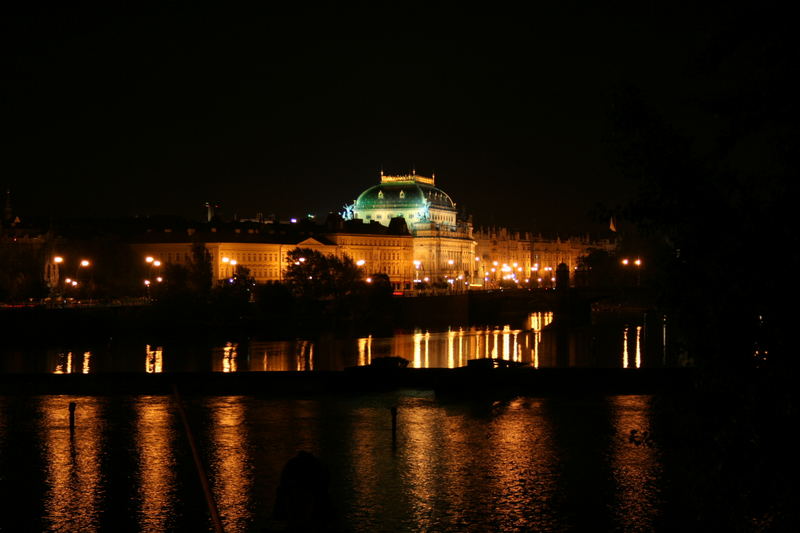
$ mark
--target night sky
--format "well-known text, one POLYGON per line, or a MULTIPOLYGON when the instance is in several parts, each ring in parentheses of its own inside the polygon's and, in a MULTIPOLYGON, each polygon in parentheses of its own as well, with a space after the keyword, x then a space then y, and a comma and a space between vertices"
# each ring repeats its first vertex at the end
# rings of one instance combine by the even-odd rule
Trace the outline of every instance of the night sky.
POLYGON ((747 13, 665 13, 647 9, 622 15, 601 11, 541 12, 504 18, 402 18, 383 13, 363 20, 320 12, 302 18, 222 17, 215 13, 113 18, 90 13, 58 12, 3 17, 1 186, 10 189, 19 215, 92 216, 176 214, 201 219, 206 199, 221 202, 226 216, 252 217, 258 212, 284 217, 337 211, 385 173, 436 173, 437 183, 474 217, 476 225, 499 225, 563 233, 604 230, 597 206, 614 207, 630 198, 635 185, 621 178, 607 145, 615 97, 633 89, 656 111, 694 128, 690 102, 718 78, 702 59, 719 52, 720 37, 726 50, 748 45, 747 13))

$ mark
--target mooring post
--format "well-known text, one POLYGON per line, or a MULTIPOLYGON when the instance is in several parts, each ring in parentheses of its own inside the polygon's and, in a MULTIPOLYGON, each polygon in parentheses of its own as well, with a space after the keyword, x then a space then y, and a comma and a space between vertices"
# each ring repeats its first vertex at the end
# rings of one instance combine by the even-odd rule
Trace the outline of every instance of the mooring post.
POLYGON ((76 402, 69 402, 69 423, 70 431, 74 433, 75 427, 75 418, 76 402))
POLYGON ((396 444, 397 434, 397 413, 398 411, 397 406, 392 406, 390 409, 392 420, 392 441, 393 445, 396 444))

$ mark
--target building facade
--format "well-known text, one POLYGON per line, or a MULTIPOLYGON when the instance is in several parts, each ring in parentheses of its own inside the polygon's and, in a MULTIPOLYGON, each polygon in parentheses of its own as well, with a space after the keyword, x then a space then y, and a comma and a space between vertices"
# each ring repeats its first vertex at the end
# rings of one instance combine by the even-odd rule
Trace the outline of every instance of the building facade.
POLYGON ((154 262, 184 264, 191 261, 192 242, 203 242, 211 257, 214 279, 223 280, 232 276, 238 265, 246 267, 258 283, 282 282, 287 265, 287 254, 298 247, 353 259, 364 271, 365 277, 378 273, 387 275, 396 290, 410 290, 421 287, 437 286, 455 289, 552 286, 558 264, 566 263, 572 272, 578 264, 579 258, 592 248, 612 246, 606 242, 590 242, 588 238, 547 239, 524 232, 514 232, 504 228, 488 228, 473 232, 472 222, 459 218, 455 203, 450 196, 435 185, 434 178, 417 175, 392 176, 381 173, 381 182, 368 188, 340 214, 332 214, 324 224, 317 224, 310 220, 288 223, 255 221, 223 222, 212 217, 206 222, 184 227, 154 228, 132 245, 140 256, 151 258, 151 272, 154 262))
MULTIPOLYGON (((475 254, 476 244, 472 234, 472 225, 470 220, 459 220, 456 204, 449 195, 435 185, 435 177, 427 177, 415 174, 407 175, 386 175, 381 171, 381 182, 363 191, 352 205, 346 207, 342 217, 348 220, 357 220, 389 226, 395 221, 402 218, 412 238, 412 281, 417 284, 447 283, 455 288, 464 289, 476 282, 475 254)), ((401 267, 406 270, 409 265, 405 264, 401 267)))

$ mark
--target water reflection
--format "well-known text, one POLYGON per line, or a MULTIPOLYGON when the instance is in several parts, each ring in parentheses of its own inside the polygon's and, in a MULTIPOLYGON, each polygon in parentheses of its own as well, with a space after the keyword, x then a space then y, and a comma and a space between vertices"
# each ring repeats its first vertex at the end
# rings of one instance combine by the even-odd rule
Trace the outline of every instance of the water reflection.
POLYGON ((609 398, 615 437, 612 441, 610 453, 610 465, 614 482, 616 503, 613 507, 616 521, 624 531, 653 531, 657 525, 660 508, 661 465, 657 441, 650 434, 651 403, 652 398, 647 396, 617 396, 609 398))
POLYGON ((53 374, 62 374, 81 373, 86 374, 90 373, 91 361, 91 352, 87 351, 74 356, 72 351, 65 352, 56 352, 53 374))
POLYGON ((634 329, 626 325, 623 330, 622 368, 631 368, 630 353, 630 344, 633 343, 634 360, 633 364, 635 368, 641 368, 642 360, 642 326, 636 326, 634 329), (635 331, 635 338, 629 338, 629 333, 631 333, 635 331))
POLYGON ((526 363, 536 368, 571 366, 633 368, 666 365, 666 324, 659 316, 648 347, 644 317, 626 317, 627 322, 618 321, 567 328, 552 328, 553 312, 537 312, 530 314, 519 328, 509 324, 475 327, 454 327, 444 331, 415 330, 407 333, 399 332, 390 337, 339 338, 334 336, 317 340, 301 339, 287 341, 231 340, 217 344, 202 343, 190 344, 178 341, 145 342, 130 339, 107 341, 87 346, 76 346, 27 352, 22 356, 0 351, 0 358, 11 372, 93 373, 109 371, 160 373, 166 371, 205 371, 228 372, 341 370, 350 366, 369 365, 376 357, 395 356, 406 358, 412 368, 455 368, 465 366, 470 359, 492 357, 526 363), (164 352, 169 352, 168 369, 164 365, 164 352), (142 350, 145 356, 144 369, 141 360, 142 350))
POLYGON ((138 469, 139 521, 142 531, 149 532, 165 531, 170 529, 170 522, 174 505, 176 479, 174 449, 176 445, 174 421, 169 410, 170 406, 168 397, 144 397, 139 399, 135 407, 136 416, 135 437, 138 461, 138 469))
POLYGON ((230 373, 239 371, 239 363, 238 359, 239 355, 238 348, 239 347, 238 343, 228 341, 223 347, 212 349, 212 371, 219 372, 230 373))
POLYGON ((401 411, 404 431, 403 480, 408 488, 408 496, 411 518, 420 531, 430 531, 432 527, 431 519, 435 509, 436 489, 440 482, 436 475, 445 473, 439 464, 438 446, 442 444, 440 431, 442 419, 440 413, 432 413, 422 407, 409 407, 401 411))
POLYGON ((154 349, 148 344, 145 349, 146 356, 145 361, 145 369, 147 373, 163 373, 163 348, 160 346, 154 349))
POLYGON ((253 456, 248 438, 245 406, 241 398, 231 397, 212 400, 209 405, 211 420, 209 431, 209 439, 211 443, 211 481, 214 497, 217 503, 225 532, 248 531, 252 516, 251 486, 253 482, 252 462, 253 456))
MULTIPOLYGON (((657 528, 666 507, 661 499, 661 487, 667 484, 661 460, 661 444, 650 434, 651 396, 623 396, 592 399, 517 398, 509 401, 440 402, 427 394, 310 400, 227 397, 189 401, 188 409, 204 422, 194 427, 226 531, 261 531, 267 526, 279 474, 285 460, 303 448, 322 458, 331 470, 331 492, 346 531, 475 531, 566 530, 572 524, 595 525, 602 530, 645 531, 657 528), (398 443, 392 447, 388 404, 399 405, 398 443)), ((14 470, 12 479, 43 478, 41 493, 29 492, 38 502, 20 511, 43 516, 45 530, 90 531, 127 529, 140 531, 203 530, 207 514, 191 464, 169 398, 143 396, 128 403, 81 397, 54 396, 17 404, 24 419, 35 419, 38 430, 25 439, 42 453, 36 460, 3 465, 14 470), (129 477, 126 463, 107 462, 122 470, 105 473, 101 465, 120 442, 131 441, 135 460, 129 477), (76 431, 69 431, 67 404, 78 402, 76 431), (121 526, 119 512, 126 505, 130 512, 121 526), (111 426, 118 435, 110 442, 111 426)), ((8 439, 0 438, 0 457, 7 457, 8 439)), ((459 332, 450 337, 457 361, 459 332)))
POLYGON ((98 399, 81 397, 76 412, 76 430, 72 433, 69 426, 68 404, 74 398, 63 396, 53 396, 42 399, 39 405, 39 415, 41 419, 41 436, 44 464, 46 491, 44 495, 44 518, 52 530, 63 530, 91 532, 99 530, 102 506, 100 502, 104 484, 100 460, 104 445, 102 434, 104 428, 102 412, 98 399))
POLYGON ((552 499, 558 488, 557 462, 558 456, 554 447, 550 419, 541 415, 540 403, 518 398, 503 408, 491 423, 489 441, 492 476, 492 485, 488 491, 494 501, 493 508, 505 518, 506 528, 534 530, 551 523, 554 518, 552 511, 552 499))

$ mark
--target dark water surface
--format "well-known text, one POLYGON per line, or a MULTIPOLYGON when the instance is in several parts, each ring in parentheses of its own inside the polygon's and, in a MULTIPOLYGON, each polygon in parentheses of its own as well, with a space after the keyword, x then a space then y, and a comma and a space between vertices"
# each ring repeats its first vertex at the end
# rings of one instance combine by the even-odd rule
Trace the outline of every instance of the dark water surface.
MULTIPOLYGON (((647 431, 651 425, 654 398, 647 396, 615 396, 584 398, 518 398, 508 401, 442 402, 425 392, 403 391, 387 395, 301 399, 272 399, 245 396, 184 398, 184 402, 226 531, 261 531, 274 524, 271 516, 281 468, 299 450, 307 450, 320 457, 330 470, 330 490, 338 531, 475 531, 652 530, 663 512, 662 487, 666 484, 660 442, 638 445, 630 439, 631 430, 647 431), (393 447, 389 406, 398 405, 398 435, 393 447)), ((167 396, 48 397, 0 396, 0 498, 6 510, 0 516, 1 531, 209 531, 211 525, 174 400, 167 396), (76 430, 69 432, 68 403, 77 402, 76 430)))
POLYGON ((232 338, 216 341, 188 337, 162 338, 146 335, 124 338, 111 338, 98 331, 94 341, 26 344, 0 347, 0 373, 62 373, 145 372, 219 372, 340 370, 352 366, 369 364, 374 357, 399 356, 407 359, 411 368, 452 368, 465 366, 470 359, 492 357, 528 363, 537 368, 562 368, 575 367, 620 368, 660 367, 666 365, 667 329, 661 317, 638 314, 626 318, 616 316, 585 326, 566 328, 553 328, 553 312, 530 313, 524 324, 459 328, 442 331, 417 330, 410 332, 398 332, 391 337, 299 339, 286 341, 232 338))

